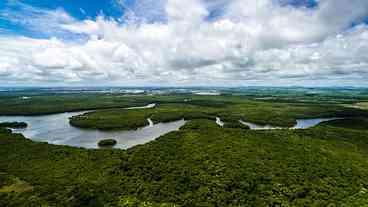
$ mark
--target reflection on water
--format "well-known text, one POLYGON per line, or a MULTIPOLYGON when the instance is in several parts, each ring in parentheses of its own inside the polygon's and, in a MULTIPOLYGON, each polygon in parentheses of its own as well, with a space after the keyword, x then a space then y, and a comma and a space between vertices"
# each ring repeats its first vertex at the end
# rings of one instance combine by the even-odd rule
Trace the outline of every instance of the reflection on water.
MULTIPOLYGON (((26 137, 36 141, 47 142, 51 144, 65 145, 78 147, 91 148, 98 148, 97 144, 100 140, 107 139, 114 139, 118 142, 115 148, 119 148, 126 149, 136 145, 143 144, 153 140, 164 134, 177 130, 185 124, 185 119, 168 123, 162 123, 154 124, 151 119, 147 119, 148 126, 136 130, 122 131, 103 131, 77 128, 70 125, 69 120, 70 117, 80 115, 88 111, 82 112, 72 112, 49 115, 35 116, 0 116, 0 122, 26 122, 29 126, 24 129, 14 129, 13 131, 17 133, 22 133, 26 137)), ((342 118, 316 118, 314 119, 298 119, 296 125, 289 129, 306 129, 317 125, 322 122, 339 119, 342 118)), ((250 127, 250 129, 255 130, 283 129, 284 128, 267 125, 259 125, 252 123, 239 120, 239 122, 250 127)), ((151 108, 155 107, 155 104, 151 104, 147 106, 129 108, 127 109, 147 108, 151 108)), ((224 124, 219 117, 216 117, 216 123, 222 127, 224 124)))
POLYGON ((128 109, 148 109, 153 108, 157 105, 154 103, 150 104, 149 104, 145 106, 133 107, 125 108, 128 109))
POLYGON ((343 119, 341 118, 318 118, 316 119, 300 119, 296 120, 297 122, 297 124, 291 129, 305 129, 313 127, 323 122, 335 120, 339 119, 343 119))
POLYGON ((14 132, 23 133, 25 137, 29 138, 35 141, 47 142, 51 144, 65 145, 88 148, 98 148, 97 144, 99 140, 111 138, 117 140, 117 144, 114 148, 119 148, 126 149, 139 144, 143 144, 155 139, 169 132, 177 130, 186 123, 184 120, 174 121, 176 122, 154 124, 150 119, 147 120, 149 124, 145 127, 136 130, 122 131, 105 131, 81 129, 74 127, 69 124, 69 117, 79 115, 86 112, 73 112, 71 113, 66 113, 38 116, 0 116, 0 122, 11 122, 15 121, 28 123, 28 127, 24 129, 15 129, 14 132))
POLYGON ((239 120, 240 123, 247 126, 252 130, 265 130, 278 129, 282 129, 282 128, 269 125, 258 125, 250 122, 246 122, 241 120, 239 120))
POLYGON ((220 126, 221 127, 225 126, 224 125, 224 122, 222 121, 221 120, 219 117, 216 117, 216 124, 220 126))
POLYGON ((253 123, 247 122, 240 120, 238 121, 242 124, 250 127, 250 129, 255 130, 262 130, 281 129, 305 129, 313 127, 323 122, 340 119, 343 119, 341 118, 314 118, 312 119, 298 119, 296 120, 297 124, 293 127, 289 128, 285 128, 268 125, 258 125, 253 123))

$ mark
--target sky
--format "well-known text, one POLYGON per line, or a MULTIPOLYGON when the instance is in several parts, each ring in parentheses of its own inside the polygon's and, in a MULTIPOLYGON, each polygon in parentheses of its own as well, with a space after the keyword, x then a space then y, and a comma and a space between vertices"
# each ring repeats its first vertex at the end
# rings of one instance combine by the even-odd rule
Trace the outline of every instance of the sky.
POLYGON ((8 0, 1 0, 0 5, 0 86, 182 86, 295 86, 368 86, 368 0, 184 0, 8 0))

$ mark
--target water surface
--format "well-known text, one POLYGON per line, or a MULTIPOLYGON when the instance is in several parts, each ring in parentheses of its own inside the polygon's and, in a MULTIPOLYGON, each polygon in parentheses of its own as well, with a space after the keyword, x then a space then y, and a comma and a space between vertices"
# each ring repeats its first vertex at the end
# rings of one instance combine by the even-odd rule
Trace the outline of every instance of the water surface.
POLYGON ((294 126, 290 128, 284 127, 280 127, 269 125, 260 125, 249 122, 246 122, 242 120, 240 120, 238 121, 242 124, 250 127, 250 129, 255 130, 263 130, 282 129, 307 129, 316 126, 321 123, 323 122, 340 119, 344 119, 342 118, 312 118, 310 119, 296 119, 297 124, 294 126))
POLYGON ((291 129, 305 129, 313 127, 323 122, 335 120, 342 119, 344 118, 317 118, 315 119, 297 119, 297 124, 291 129))
POLYGON ((219 117, 216 117, 216 124, 222 127, 223 127, 225 123, 222 121, 221 120, 219 117))
MULTIPOLYGON (((34 141, 47 142, 51 144, 64 145, 88 148, 98 148, 97 142, 103 139, 114 139, 118 142, 115 148, 119 148, 126 149, 139 144, 143 144, 153 140, 165 134, 178 129, 185 124, 184 120, 173 121, 175 122, 153 124, 152 120, 147 119, 147 126, 136 130, 114 131, 104 131, 89 129, 82 129, 74 127, 69 124, 69 117, 80 115, 88 111, 84 111, 82 112, 72 112, 49 115, 35 116, 0 116, 0 122, 26 122, 29 126, 24 129, 14 129, 13 131, 17 133, 21 133, 26 137, 34 141)), ((151 104, 144 108, 151 108, 155 106, 151 104)), ((135 110, 138 107, 134 107, 135 110)))
MULTIPOLYGON (((172 131, 176 131, 187 122, 184 119, 172 122, 154 124, 151 119, 147 119, 147 126, 135 130, 103 131, 91 129, 83 129, 74 127, 69 124, 69 117, 83 114, 89 111, 83 111, 81 112, 70 112, 50 115, 32 116, 0 116, 0 122, 25 122, 29 125, 24 129, 14 129, 13 131, 17 133, 21 133, 26 137, 35 141, 47 142, 51 144, 64 145, 88 148, 98 148, 97 144, 100 140, 107 139, 113 139, 117 140, 116 148, 126 149, 140 144, 144 144, 172 131)), ((306 129, 317 125, 322 122, 339 119, 342 118, 316 118, 312 119, 297 119, 297 124, 293 127, 289 128, 285 128, 268 125, 260 125, 239 120, 239 122, 250 127, 251 130, 293 129, 306 129)), ((155 107, 154 103, 143 107, 132 107, 126 109, 151 108, 155 107)), ((216 123, 220 126, 224 126, 225 123, 218 117, 216 117, 216 123)))
POLYGON ((278 127, 270 125, 259 125, 254 123, 242 121, 243 120, 239 120, 240 123, 247 126, 252 130, 266 130, 279 129, 283 129, 280 127, 278 127))

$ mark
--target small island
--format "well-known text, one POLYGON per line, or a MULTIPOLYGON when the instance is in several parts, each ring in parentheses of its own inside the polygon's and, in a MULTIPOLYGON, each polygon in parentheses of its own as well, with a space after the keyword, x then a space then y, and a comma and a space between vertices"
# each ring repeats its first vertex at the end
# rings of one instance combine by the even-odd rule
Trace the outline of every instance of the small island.
POLYGON ((23 122, 4 122, 0 123, 0 128, 15 128, 13 129, 20 128, 26 128, 28 126, 27 123, 23 122))
POLYGON ((117 141, 113 139, 105 139, 98 142, 98 144, 99 147, 112 147, 116 145, 117 143, 117 141))

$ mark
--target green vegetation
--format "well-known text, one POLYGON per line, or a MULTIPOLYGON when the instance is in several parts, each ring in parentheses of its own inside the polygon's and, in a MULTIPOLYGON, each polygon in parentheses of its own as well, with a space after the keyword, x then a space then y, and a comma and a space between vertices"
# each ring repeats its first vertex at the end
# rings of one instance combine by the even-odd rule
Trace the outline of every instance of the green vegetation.
POLYGON ((352 129, 364 130, 368 130, 368 119, 366 118, 361 118, 357 117, 359 118, 355 118, 341 119, 335 120, 323 123, 321 125, 331 126, 343 128, 352 129))
POLYGON ((230 123, 226 123, 224 126, 224 128, 235 128, 246 129, 250 129, 250 127, 242 124, 238 122, 228 122, 230 123))
POLYGON ((28 183, 23 181, 18 178, 9 176, 8 175, 4 173, 0 173, 0 186, 2 186, 0 189, 0 193, 21 193, 28 192, 33 190, 33 187, 28 184, 28 183))
POLYGON ((105 139, 103 140, 102 140, 98 142, 98 146, 103 147, 111 147, 117 144, 117 141, 113 139, 105 139))
POLYGON ((368 108, 368 102, 357 102, 359 103, 350 104, 346 104, 346 106, 356 108, 363 109, 367 110, 368 108))
POLYGON ((276 92, 263 96, 256 93, 247 95, 201 96, 182 94, 155 96, 135 96, 83 94, 79 95, 51 95, 33 96, 29 99, 21 99, 11 96, 0 99, 0 114, 24 114, 29 115, 91 109, 101 109, 71 119, 70 123, 77 127, 108 130, 119 129, 133 129, 147 125, 147 118, 151 118, 154 123, 183 119, 190 120, 179 130, 162 136, 154 141, 125 150, 115 149, 106 149, 92 150, 34 142, 5 128, 0 128, 0 206, 117 206, 123 207, 150 206, 155 207, 196 206, 363 206, 368 204, 368 113, 364 108, 351 107, 351 103, 366 102, 367 92, 362 93, 357 99, 353 96, 310 94, 276 92), (350 117, 350 118, 325 122, 315 127, 304 130, 275 130, 253 131, 240 124, 238 120, 282 126, 292 126, 297 118, 338 117, 350 117), (152 109, 127 110, 123 107, 142 106, 150 103, 157 103, 157 107, 152 109), (215 122, 215 117, 220 117, 225 123, 224 127, 219 127, 215 122))
POLYGON ((209 107, 204 107, 187 104, 162 104, 157 107, 152 109, 139 109, 135 110, 123 109, 117 109, 101 110, 94 112, 87 113, 79 116, 72 117, 70 120, 70 124, 77 127, 84 128, 92 128, 104 130, 123 129, 136 129, 143 126, 148 125, 147 119, 150 118, 154 123, 176 121, 184 118, 188 120, 202 118, 215 120, 215 116, 213 112, 218 109, 209 107))
POLYGON ((27 123, 23 122, 3 122, 1 123, 0 124, 0 128, 25 128, 27 127, 27 123))
POLYGON ((156 108, 152 109, 129 110, 125 109, 117 109, 101 110, 94 112, 87 113, 82 115, 71 118, 70 123, 74 126, 82 128, 92 128, 104 130, 121 129, 134 129, 148 125, 147 118, 151 118, 154 123, 175 121, 183 118, 187 120, 200 119, 204 119, 215 120, 216 116, 226 123, 225 127, 245 128, 246 127, 238 123, 239 119, 263 125, 268 124, 283 127, 290 127, 296 124, 296 119, 301 118, 332 117, 350 117, 368 115, 367 111, 353 108, 348 108, 338 105, 322 105, 306 104, 284 103, 272 103, 256 101, 252 101, 245 99, 239 99, 235 100, 229 99, 233 101, 218 107, 217 104, 207 103, 207 106, 199 106, 192 102, 182 103, 177 103, 159 104, 156 108))
MULTIPOLYGON (((326 115, 328 115, 346 110, 351 112, 360 110, 348 109, 342 106, 351 107, 355 104, 364 106, 368 96, 367 90, 323 90, 311 92, 306 89, 279 89, 275 88, 265 89, 250 89, 238 91, 234 89, 230 91, 224 90, 222 96, 204 96, 194 95, 187 93, 179 94, 177 93, 165 95, 142 95, 99 93, 74 93, 64 94, 42 93, 39 91, 28 94, 11 92, 11 94, 0 95, 0 115, 34 115, 56 113, 71 111, 77 111, 101 109, 112 109, 136 106, 143 106, 151 103, 164 104, 189 104, 195 106, 208 107, 220 109, 225 107, 236 106, 232 112, 236 116, 238 107, 245 112, 253 111, 255 116, 260 114, 256 110, 262 109, 262 112, 273 112, 269 116, 279 115, 285 112, 290 112, 298 116, 308 116, 321 115, 320 112, 325 112, 328 108, 332 107, 326 115), (30 98, 24 99, 20 98, 25 95, 30 98), (305 108, 312 108, 314 109, 305 111, 305 108), (249 110, 245 109, 250 106, 249 110)), ((249 119, 257 119, 254 117, 249 117, 249 119)), ((245 115, 254 115, 246 113, 245 115)))
POLYGON ((145 100, 144 96, 122 96, 118 95, 114 96, 103 94, 98 95, 94 94, 69 94, 65 95, 47 95, 41 96, 39 95, 33 96, 29 99, 21 99, 18 97, 9 96, 11 97, 0 97, 0 115, 37 115, 67 112, 99 109, 120 107, 143 106, 151 103, 145 100))
POLYGON ((129 110, 125 109, 113 109, 109 110, 102 110, 97 112, 92 112, 70 118, 70 124, 82 128, 88 128, 105 130, 124 129, 128 130, 131 129, 136 129, 148 125, 147 119, 150 109, 129 110))
POLYGON ((367 203, 368 175, 368 132, 354 127, 340 127, 328 122, 307 130, 282 130, 256 131, 218 127, 212 120, 198 119, 188 122, 180 131, 170 133, 152 142, 125 150, 110 149, 106 150, 88 150, 33 142, 18 134, 12 134, 5 130, 0 133, 0 189, 17 189, 11 192, 7 190, 0 192, 0 206, 111 206, 329 206, 357 206, 367 203))
POLYGON ((185 125, 180 128, 180 130, 212 130, 216 130, 220 128, 221 127, 214 122, 214 121, 203 119, 197 119, 186 123, 185 125))

